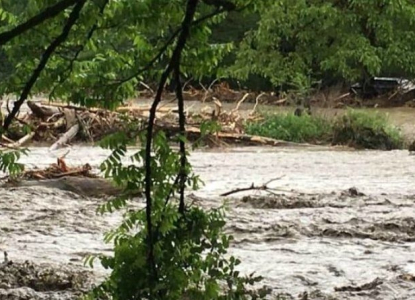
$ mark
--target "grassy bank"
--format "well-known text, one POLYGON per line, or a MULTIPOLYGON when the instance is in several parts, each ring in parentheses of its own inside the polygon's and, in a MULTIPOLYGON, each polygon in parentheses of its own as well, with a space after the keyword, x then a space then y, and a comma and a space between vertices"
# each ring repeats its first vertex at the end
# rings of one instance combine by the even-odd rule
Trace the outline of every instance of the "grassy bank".
POLYGON ((245 129, 248 134, 264 136, 287 141, 320 144, 345 145, 357 148, 376 149, 388 150, 404 148, 404 140, 399 130, 389 124, 388 120, 386 115, 378 113, 353 110, 347 110, 343 115, 327 118, 317 115, 308 115, 296 116, 290 113, 263 114, 263 120, 256 122, 249 122, 245 124, 245 129))

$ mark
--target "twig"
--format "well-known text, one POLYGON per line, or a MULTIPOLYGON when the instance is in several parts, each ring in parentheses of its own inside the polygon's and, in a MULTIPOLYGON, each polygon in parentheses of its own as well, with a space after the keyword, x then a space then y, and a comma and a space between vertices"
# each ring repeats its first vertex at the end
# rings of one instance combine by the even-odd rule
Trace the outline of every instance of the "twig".
POLYGON ((335 101, 335 102, 340 100, 350 95, 350 91, 349 93, 344 94, 340 96, 333 100, 335 101))
POLYGON ((154 90, 150 89, 152 88, 143 82, 141 81, 138 83, 143 86, 153 94, 154 94, 154 90))
POLYGON ((60 113, 55 113, 46 120, 46 122, 50 122, 53 118, 58 116, 62 116, 62 112, 58 112, 60 113))
POLYGON ((253 108, 250 113, 250 115, 253 115, 255 113, 257 105, 259 104, 259 99, 264 95, 266 94, 263 92, 259 94, 256 98, 255 104, 253 108))
POLYGON ((274 194, 273 191, 278 191, 278 189, 268 187, 269 184, 284 177, 285 176, 281 176, 270 180, 264 184, 260 186, 255 186, 253 182, 250 187, 242 188, 238 188, 224 193, 219 196, 222 196, 223 197, 231 195, 236 193, 253 190, 266 191, 271 193, 274 194))
POLYGON ((234 113, 232 112, 236 112, 238 111, 241 104, 248 98, 249 94, 250 93, 246 93, 242 98, 240 101, 239 100, 236 106, 231 112, 234 113))
POLYGON ((211 91, 211 89, 215 82, 216 82, 221 78, 216 78, 216 79, 212 81, 208 88, 206 89, 200 81, 199 83, 205 91, 204 98, 203 96, 202 103, 204 103, 206 101, 209 91, 211 91))
POLYGON ((183 84, 182 91, 184 92, 186 87, 193 79, 193 77, 189 77, 191 78, 189 79, 183 84))

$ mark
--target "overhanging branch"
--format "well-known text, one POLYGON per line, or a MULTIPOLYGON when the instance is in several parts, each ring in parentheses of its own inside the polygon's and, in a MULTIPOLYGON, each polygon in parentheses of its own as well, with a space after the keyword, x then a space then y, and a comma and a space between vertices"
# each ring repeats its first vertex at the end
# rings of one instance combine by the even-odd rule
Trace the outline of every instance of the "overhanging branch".
MULTIPOLYGON (((180 28, 176 29, 163 46, 158 52, 154 58, 142 68, 137 71, 131 75, 125 78, 118 80, 114 83, 118 85, 129 81, 137 77, 142 73, 150 69, 153 65, 153 64, 157 62, 165 52, 169 46, 173 43, 176 38, 180 33, 183 27, 178 27, 180 28)), ((198 25, 211 18, 222 13, 231 11, 228 9, 223 8, 219 8, 212 12, 199 18, 199 19, 192 21, 191 26, 198 25)), ((244 8, 236 9, 233 10, 240 10, 244 8)))
POLYGON ((98 27, 98 21, 100 16, 101 18, 103 14, 105 9, 109 2, 109 0, 105 0, 100 8, 99 15, 96 21, 90 29, 86 36, 86 39, 83 44, 79 46, 79 47, 76 51, 74 56, 69 60, 69 64, 65 70, 63 71, 63 75, 57 84, 53 87, 51 93, 50 91, 50 96, 54 96, 53 95, 57 87, 62 84, 67 80, 69 75, 72 73, 75 62, 77 61, 80 54, 84 49, 87 43, 92 37, 98 27), (64 73, 69 72, 68 75, 64 73))
POLYGON ((29 95, 33 86, 36 82, 44 68, 45 68, 48 61, 56 49, 60 45, 66 40, 68 36, 71 29, 78 19, 81 11, 85 4, 87 0, 80 0, 74 7, 63 29, 61 34, 51 43, 43 54, 41 59, 37 67, 33 72, 31 76, 25 85, 21 94, 18 101, 15 102, 13 109, 7 117, 4 122, 2 130, 6 132, 15 116, 19 112, 20 108, 29 95))
POLYGON ((31 18, 22 24, 12 29, 12 30, 0 33, 0 46, 5 44, 14 38, 20 35, 47 20, 56 16, 67 8, 75 4, 76 3, 80 3, 85 1, 75 0, 62 0, 54 5, 50 6, 40 13, 31 18))

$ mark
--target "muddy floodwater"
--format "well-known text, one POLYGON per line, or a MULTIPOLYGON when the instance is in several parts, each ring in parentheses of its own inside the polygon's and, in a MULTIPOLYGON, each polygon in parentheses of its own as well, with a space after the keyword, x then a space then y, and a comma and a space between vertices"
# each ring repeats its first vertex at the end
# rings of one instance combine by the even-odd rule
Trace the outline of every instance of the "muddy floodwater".
MULTIPOLYGON (((196 172, 206 185, 191 196, 197 204, 207 208, 221 205, 224 199, 219 196, 223 192, 256 184, 260 185, 274 178, 282 177, 271 184, 278 194, 270 198, 265 194, 243 193, 234 195, 228 202, 229 209, 227 230, 236 237, 230 251, 242 260, 241 271, 248 273, 255 272, 264 277, 264 284, 272 288, 274 294, 286 294, 286 299, 415 299, 415 156, 405 151, 356 151, 314 147, 310 148, 248 148, 193 152, 190 158, 196 172)), ((7 251, 10 260, 81 266, 83 257, 92 253, 109 253, 111 247, 103 243, 103 232, 120 222, 120 213, 101 217, 95 215, 95 208, 102 200, 82 197, 72 193, 52 189, 27 187, 0 190, 0 251, 7 251)), ((96 169, 109 152, 99 148, 87 147, 72 147, 65 161, 71 165, 89 164, 96 169)), ((47 148, 32 148, 30 154, 21 160, 29 167, 45 167, 67 151, 49 152, 47 148)), ((107 273, 97 266, 93 271, 97 281, 107 273)))

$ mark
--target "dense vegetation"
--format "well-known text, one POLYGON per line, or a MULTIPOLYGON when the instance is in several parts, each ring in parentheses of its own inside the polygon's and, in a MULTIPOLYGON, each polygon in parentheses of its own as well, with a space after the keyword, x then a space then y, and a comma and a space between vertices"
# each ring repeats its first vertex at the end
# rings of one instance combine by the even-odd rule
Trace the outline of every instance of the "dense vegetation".
MULTIPOLYGON (((200 77, 212 73, 229 49, 229 45, 213 45, 209 42, 211 34, 210 26, 221 22, 229 11, 243 8, 250 9, 248 0, 235 4, 226 2, 217 5, 215 1, 179 0, 110 1, 106 0, 18 1, 2 1, 1 18, 0 45, 10 67, 0 83, 0 94, 15 94, 19 100, 2 123, 2 132, 8 131, 20 107, 32 93, 45 92, 52 98, 58 98, 89 106, 99 106, 111 108, 135 95, 137 84, 145 78, 157 79, 159 83, 147 124, 136 128, 136 133, 117 132, 101 140, 101 146, 112 150, 112 154, 102 164, 101 170, 105 176, 124 189, 122 193, 98 209, 101 214, 123 208, 138 195, 144 195, 145 209, 125 212, 123 223, 117 228, 108 231, 105 240, 114 246, 113 256, 98 256, 102 265, 112 270, 111 275, 86 297, 93 299, 103 298, 118 299, 263 299, 267 290, 251 288, 262 278, 253 275, 243 275, 236 269, 240 261, 226 253, 232 237, 224 234, 224 213, 222 208, 205 211, 187 202, 184 189, 197 187, 202 183, 192 171, 187 159, 184 109, 181 78, 185 76, 200 77), (171 149, 163 132, 154 133, 155 113, 165 86, 174 80, 179 110, 179 152, 171 149), (127 154, 127 145, 138 137, 143 147, 136 152, 127 154), (131 163, 120 163, 127 155, 131 163), (25 5, 18 8, 17 3, 25 5)), ((22 150, 4 151, 0 156, 1 168, 14 174, 23 168, 17 161, 22 150)), ((89 257, 87 262, 92 263, 95 257, 89 257)), ((212 130, 207 124, 206 131, 212 130)))
MULTIPOLYGON (((213 46, 185 55, 182 73, 183 78, 201 79, 221 77, 245 82, 252 89, 260 90, 291 87, 296 88, 308 87, 320 79, 326 84, 369 78, 371 76, 394 76, 413 77, 415 70, 412 63, 415 57, 414 30, 412 25, 415 20, 415 4, 412 0, 374 1, 321 1, 289 0, 273 1, 264 0, 260 1, 234 1, 241 7, 250 2, 256 5, 219 16, 209 23, 209 32, 198 32, 197 38, 213 46)), ((163 54, 156 63, 159 68, 149 68, 135 77, 127 71, 138 54, 143 65, 150 60, 153 49, 160 49, 173 32, 178 20, 173 16, 182 1, 144 1, 140 4, 123 4, 124 0, 109 4, 102 14, 111 11, 114 22, 100 25, 79 54, 73 67, 78 68, 94 59, 95 71, 104 71, 106 78, 99 78, 88 72, 89 84, 82 80, 85 88, 91 88, 93 82, 100 85, 104 79, 116 84, 131 76, 149 81, 156 80, 165 61, 163 54), (127 34, 135 34, 134 28, 125 22, 120 22, 123 16, 130 16, 134 11, 141 19, 140 38, 129 39, 127 34), (116 59, 118 51, 122 53, 125 60, 116 59), (117 74, 111 72, 115 66, 119 66, 117 74), (155 20, 158 15, 163 15, 163 21, 155 20), (169 9, 171 14, 165 14, 169 9)), ((16 16, 23 19, 42 8, 42 1, 4 0, 2 4, 4 9, 2 23, 16 16)), ((45 32, 42 27, 34 40, 22 40, 19 49, 26 52, 30 49, 35 56, 39 45, 45 41, 45 32)), ((55 71, 80 49, 74 43, 53 60, 57 65, 55 71)), ((22 52, 13 51, 6 54, 13 64, 3 59, 5 54, 0 52, 1 74, 17 62, 22 52)), ((99 16, 103 1, 94 1, 95 5, 86 5, 90 16, 99 16)), ((128 80, 118 87, 125 95, 131 94, 131 83, 138 83, 133 80, 128 80)), ((54 90, 55 97, 66 96, 63 87, 54 90)), ((27 62, 21 61, 19 69, 26 71, 27 62)), ((49 28, 56 30, 56 22, 48 21, 49 28)), ((87 25, 94 23, 93 17, 82 21, 87 25)), ((54 77, 48 78, 54 80, 62 75, 54 71, 54 77)), ((73 34, 83 34, 76 27, 73 34)))
POLYGON ((264 136, 287 141, 312 143, 313 144, 322 144, 345 145, 357 148, 390 150, 402 148, 404 145, 403 138, 399 130, 389 124, 387 117, 379 113, 367 112, 353 110, 349 110, 338 116, 325 117, 317 114, 312 116, 305 114, 298 116, 291 113, 284 113, 264 114, 263 120, 254 122, 248 122, 246 125, 246 131, 250 134, 264 136))
MULTIPOLYGON (((145 209, 127 212, 121 225, 106 236, 107 241, 113 243, 114 255, 110 257, 99 256, 101 263, 112 271, 108 279, 91 294, 91 298, 106 296, 116 299, 262 299, 267 291, 252 291, 248 287, 261 279, 252 275, 244 277, 235 269, 240 262, 226 254, 231 238, 223 233, 224 222, 223 210, 204 211, 187 203, 185 196, 186 188, 197 188, 200 184, 187 159, 182 79, 225 76, 243 80, 253 75, 270 80, 274 86, 291 84, 304 91, 315 80, 326 76, 350 79, 387 72, 412 75, 415 46, 414 32, 415 4, 409 0, 377 1, 234 0, 144 0, 140 1, 122 0, 1 0, 0 5, 0 95, 11 94, 18 99, 11 112, 2 120, 1 133, 8 131, 21 106, 31 94, 46 93, 53 99, 57 98, 88 106, 113 107, 135 95, 139 81, 155 80, 159 83, 146 127, 138 128, 133 136, 120 132, 105 138, 101 145, 112 150, 112 155, 101 165, 105 176, 124 188, 122 195, 101 207, 100 212, 105 213, 122 208, 138 194, 144 193, 145 209), (180 118, 179 152, 173 151, 168 145, 164 133, 154 134, 155 113, 164 87, 170 82, 174 82, 180 118), (237 14, 240 22, 249 19, 249 25, 233 40, 215 40, 212 32, 219 32, 230 11, 237 14), (122 164, 121 159, 127 156, 127 146, 132 138, 139 138, 144 147, 129 156, 130 164, 122 164)), ((0 152, 1 169, 15 173, 23 168, 17 162, 20 150, 0 152)))

